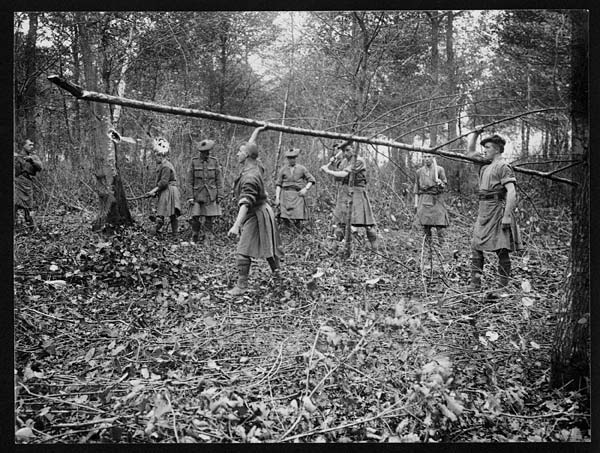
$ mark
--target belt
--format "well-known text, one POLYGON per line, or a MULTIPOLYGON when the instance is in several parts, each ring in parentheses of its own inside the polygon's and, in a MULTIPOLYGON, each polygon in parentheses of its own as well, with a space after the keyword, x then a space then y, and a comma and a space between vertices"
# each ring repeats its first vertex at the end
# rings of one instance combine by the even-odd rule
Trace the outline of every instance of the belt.
POLYGON ((493 193, 489 194, 478 194, 478 199, 481 200, 502 200, 506 199, 504 193, 493 193))
POLYGON ((286 191, 295 191, 297 192, 301 190, 302 189, 295 187, 291 187, 292 186, 288 187, 284 187, 283 190, 286 191))

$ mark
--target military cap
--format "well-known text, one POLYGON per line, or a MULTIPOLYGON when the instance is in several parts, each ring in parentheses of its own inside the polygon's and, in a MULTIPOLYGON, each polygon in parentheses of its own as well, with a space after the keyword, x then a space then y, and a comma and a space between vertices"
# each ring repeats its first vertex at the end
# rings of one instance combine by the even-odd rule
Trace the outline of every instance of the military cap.
POLYGON ((288 150, 287 150, 285 154, 285 157, 288 158, 292 157, 296 157, 299 155, 300 151, 301 150, 296 148, 292 148, 288 150))
POLYGON ((500 136, 496 134, 493 135, 482 140, 480 143, 481 147, 486 145, 484 144, 491 143, 495 144, 499 146, 501 150, 503 150, 506 143, 506 141, 500 136))
POLYGON ((201 151, 209 151, 214 147, 215 143, 213 140, 205 139, 198 143, 198 150, 201 151))

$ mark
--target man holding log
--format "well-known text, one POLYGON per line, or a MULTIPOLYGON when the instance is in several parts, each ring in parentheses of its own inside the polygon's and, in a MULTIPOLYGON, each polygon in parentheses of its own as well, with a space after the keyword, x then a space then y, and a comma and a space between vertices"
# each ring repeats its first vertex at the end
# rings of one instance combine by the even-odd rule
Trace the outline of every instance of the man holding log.
POLYGON ((240 174, 234 184, 234 192, 238 200, 239 209, 236 220, 227 235, 238 237, 236 264, 238 269, 238 279, 236 285, 227 293, 232 296, 239 296, 247 291, 249 274, 252 258, 265 258, 269 265, 275 277, 279 277, 280 260, 283 256, 279 234, 274 213, 268 202, 264 182, 264 168, 258 157, 258 150, 256 139, 259 133, 268 127, 262 126, 255 129, 249 141, 241 145, 237 154, 238 162, 242 168, 240 174))
POLYGON ((333 147, 340 150, 337 155, 331 158, 329 163, 320 167, 321 171, 333 176, 340 183, 334 214, 334 221, 336 225, 334 233, 338 241, 342 241, 345 235, 346 223, 349 216, 351 228, 364 227, 366 231, 366 235, 372 249, 378 249, 375 221, 366 189, 367 182, 365 161, 362 157, 355 155, 351 141, 347 141, 333 147))
MULTIPOLYGON (((504 139, 495 134, 480 141, 485 158, 492 162, 482 166, 479 171, 478 190, 479 206, 471 243, 472 252, 471 265, 471 279, 470 290, 480 290, 484 264, 484 251, 496 252, 498 258, 498 273, 501 287, 506 287, 509 282, 511 267, 509 252, 521 250, 522 246, 518 227, 513 213, 516 203, 515 177, 513 171, 503 157, 504 147, 506 143, 504 139)), ((477 154, 476 143, 481 130, 477 130, 469 136, 467 155, 472 158, 477 154)))

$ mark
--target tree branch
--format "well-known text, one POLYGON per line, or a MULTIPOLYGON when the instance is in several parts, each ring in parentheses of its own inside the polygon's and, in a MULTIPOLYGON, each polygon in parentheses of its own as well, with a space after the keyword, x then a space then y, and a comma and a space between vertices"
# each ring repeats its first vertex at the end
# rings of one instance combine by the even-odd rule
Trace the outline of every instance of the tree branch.
MULTIPOLYGON (((442 151, 439 149, 472 133, 471 131, 433 148, 420 147, 387 139, 373 138, 350 134, 308 129, 261 121, 254 119, 222 114, 198 109, 176 107, 150 102, 141 101, 85 90, 56 75, 50 75, 48 80, 69 92, 79 99, 109 104, 115 104, 145 110, 149 110, 162 113, 187 116, 231 123, 254 127, 266 125, 269 129, 294 134, 372 144, 452 158, 479 164, 485 164, 489 162, 480 158, 469 157, 457 152, 442 151)), ((577 185, 575 182, 544 173, 514 166, 514 171, 538 176, 572 185, 577 185)), ((492 125, 504 122, 527 115, 548 111, 564 110, 560 108, 549 108, 525 112, 487 124, 479 128, 481 130, 492 125)))

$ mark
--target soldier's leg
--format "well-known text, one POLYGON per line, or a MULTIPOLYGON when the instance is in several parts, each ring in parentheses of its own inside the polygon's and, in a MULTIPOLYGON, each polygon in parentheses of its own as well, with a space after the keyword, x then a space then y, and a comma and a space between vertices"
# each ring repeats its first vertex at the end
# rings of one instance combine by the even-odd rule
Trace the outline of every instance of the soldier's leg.
POLYGON ((496 252, 498 257, 498 273, 500 277, 500 287, 506 287, 509 281, 511 270, 511 263, 509 254, 509 250, 505 249, 501 249, 496 252))
POLYGON ((366 229, 366 235, 369 242, 372 250, 377 251, 378 249, 378 245, 376 228, 373 224, 372 226, 367 226, 366 229))
POLYGON ((334 234, 336 239, 341 242, 344 238, 345 224, 343 223, 338 223, 335 228, 334 230, 334 234))
POLYGON ((155 232, 157 235, 161 233, 161 230, 164 224, 164 217, 162 216, 156 216, 156 225, 155 232))
POLYGON ((267 261, 274 276, 276 277, 280 277, 280 261, 278 257, 275 256, 267 258, 267 261))
POLYGON ((423 227, 423 231, 425 236, 425 245, 429 248, 431 248, 432 236, 432 227, 428 225, 424 225, 423 227))
POLYGON ((199 237, 200 225, 200 223, 199 216, 192 216, 190 223, 191 224, 192 232, 192 240, 193 242, 197 242, 199 237))
POLYGON ((443 227, 436 227, 438 242, 440 249, 443 249, 445 245, 445 228, 443 227))
POLYGON ((474 290, 479 290, 481 287, 481 278, 483 273, 484 259, 483 251, 472 249, 471 262, 471 283, 470 287, 474 290))
POLYGON ((251 266, 251 259, 249 256, 241 255, 237 255, 236 260, 236 264, 238 272, 238 277, 236 285, 232 289, 228 291, 228 294, 235 296, 243 294, 247 291, 249 271, 251 266))
POLYGON ((208 238, 211 239, 214 237, 213 228, 213 217, 211 216, 205 216, 204 219, 205 219, 204 224, 204 229, 208 238))
POLYGON ((171 231, 173 236, 176 236, 178 232, 178 219, 176 215, 174 215, 170 216, 171 231))

